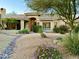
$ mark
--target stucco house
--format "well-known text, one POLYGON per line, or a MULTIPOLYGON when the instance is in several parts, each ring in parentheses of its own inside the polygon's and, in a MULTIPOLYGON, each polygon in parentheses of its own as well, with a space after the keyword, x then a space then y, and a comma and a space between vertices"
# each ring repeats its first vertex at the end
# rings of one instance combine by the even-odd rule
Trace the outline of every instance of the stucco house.
MULTIPOLYGON (((17 19, 18 23, 19 22, 16 26, 15 24, 15 28, 13 28, 14 29, 20 29, 18 30, 22 29, 21 30, 25 28, 28 28, 31 32, 33 24, 35 23, 42 26, 45 32, 46 31, 52 31, 54 27, 54 25, 58 24, 56 25, 59 26, 65 24, 65 23, 60 20, 58 20, 59 18, 59 16, 55 15, 52 16, 38 13, 36 12, 32 12, 30 13, 21 14, 9 15, 5 15, 4 18, 13 18, 17 19)), ((11 30, 12 28, 12 24, 10 27, 11 27, 11 30)))
POLYGON ((56 25, 58 26, 66 24, 62 21, 57 19, 59 19, 59 16, 58 15, 54 15, 52 16, 48 14, 45 14, 36 12, 32 12, 21 14, 11 14, 7 15, 6 13, 6 9, 2 8, 0 8, 1 11, 0 12, 1 18, 15 18, 19 23, 15 25, 11 25, 9 29, 17 29, 15 30, 19 29, 17 30, 23 30, 21 29, 27 28, 31 31, 32 31, 32 27, 34 23, 35 23, 42 26, 45 32, 46 31, 52 31, 54 27, 54 25, 58 24, 56 25))

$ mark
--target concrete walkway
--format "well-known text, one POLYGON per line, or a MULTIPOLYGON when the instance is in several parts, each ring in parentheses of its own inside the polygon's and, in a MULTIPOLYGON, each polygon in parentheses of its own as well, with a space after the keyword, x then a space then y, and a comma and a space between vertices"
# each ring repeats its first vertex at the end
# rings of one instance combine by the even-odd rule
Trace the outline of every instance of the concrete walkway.
POLYGON ((62 35, 58 34, 48 33, 50 34, 45 34, 50 38, 41 38, 40 34, 28 34, 27 36, 27 34, 22 37, 18 40, 16 42, 16 48, 14 49, 14 53, 12 54, 10 59, 35 59, 34 54, 38 46, 42 45, 45 44, 43 45, 48 45, 52 46, 53 45, 52 41, 53 43, 53 40, 62 35))

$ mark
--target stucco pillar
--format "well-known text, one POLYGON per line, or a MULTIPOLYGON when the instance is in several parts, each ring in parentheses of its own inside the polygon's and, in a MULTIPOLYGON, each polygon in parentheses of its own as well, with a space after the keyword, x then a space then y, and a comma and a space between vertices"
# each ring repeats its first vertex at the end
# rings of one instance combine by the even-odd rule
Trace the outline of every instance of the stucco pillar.
POLYGON ((42 22, 39 22, 39 25, 43 26, 42 22))
POLYGON ((21 20, 20 27, 21 25, 21 30, 25 29, 24 28, 24 20, 21 20))
POLYGON ((53 30, 54 26, 53 22, 51 20, 51 30, 53 30))

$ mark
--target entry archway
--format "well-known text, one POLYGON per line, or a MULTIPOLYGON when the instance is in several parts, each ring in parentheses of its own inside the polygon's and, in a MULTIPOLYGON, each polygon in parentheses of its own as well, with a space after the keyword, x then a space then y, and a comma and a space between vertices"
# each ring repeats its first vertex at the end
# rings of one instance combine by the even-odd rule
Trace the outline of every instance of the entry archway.
POLYGON ((30 19, 29 17, 29 28, 31 32, 32 30, 32 28, 35 23, 36 25, 36 18, 35 17, 31 17, 30 19))

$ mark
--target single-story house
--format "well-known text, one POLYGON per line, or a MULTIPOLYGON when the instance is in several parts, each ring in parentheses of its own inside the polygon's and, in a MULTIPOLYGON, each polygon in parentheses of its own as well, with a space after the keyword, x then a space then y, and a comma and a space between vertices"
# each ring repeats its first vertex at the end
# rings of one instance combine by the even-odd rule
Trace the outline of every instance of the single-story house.
MULTIPOLYGON (((51 15, 37 12, 32 12, 21 14, 14 14, 16 13, 12 14, 6 14, 6 9, 4 8, 0 8, 0 18, 13 18, 17 20, 19 22, 16 24, 10 24, 6 25, 4 22, 5 28, 6 29, 11 30, 15 30, 13 29, 17 30, 21 30, 27 28, 31 31, 32 31, 33 24, 35 23, 42 26, 44 31, 52 31, 55 25, 60 26, 61 25, 65 25, 65 24, 61 19, 59 16, 60 15, 55 14, 51 16, 51 15)), ((79 23, 79 16, 78 19, 76 22, 79 23)), ((1 20, 0 23, 2 23, 1 20)))
POLYGON ((59 26, 65 24, 65 23, 60 20, 59 19, 58 21, 59 17, 58 15, 53 15, 53 16, 46 14, 44 14, 36 12, 30 12, 32 13, 19 14, 6 15, 2 18, 14 18, 18 20, 16 21, 20 22, 16 25, 10 25, 12 26, 9 25, 10 28, 8 29, 14 29, 23 30, 21 29, 28 28, 31 32, 33 24, 35 23, 42 26, 45 32, 46 31, 52 31, 55 25, 57 24, 57 26, 59 26))

